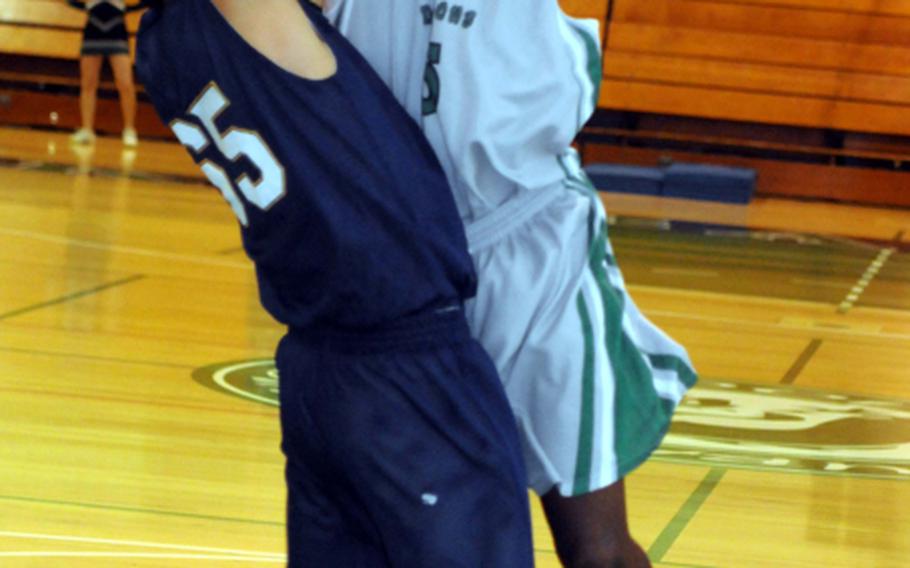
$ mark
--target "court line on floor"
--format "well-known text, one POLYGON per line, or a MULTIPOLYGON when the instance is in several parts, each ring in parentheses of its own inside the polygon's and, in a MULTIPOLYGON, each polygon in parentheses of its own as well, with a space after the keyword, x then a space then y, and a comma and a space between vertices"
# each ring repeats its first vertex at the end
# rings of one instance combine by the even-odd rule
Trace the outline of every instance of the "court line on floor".
POLYGON ((648 554, 653 562, 661 562, 663 558, 675 543, 685 529, 720 482, 727 470, 723 468, 711 468, 706 475, 687 500, 648 549, 648 554))
POLYGON ((216 251, 216 255, 231 255, 235 254, 244 253, 245 251, 244 247, 240 246, 236 246, 216 251))
POLYGON ((120 552, 88 551, 14 551, 12 552, 0 552, 0 558, 109 558, 191 560, 246 562, 251 562, 285 564, 288 559, 276 557, 254 556, 211 555, 180 553, 142 553, 120 552))
POLYGON ((718 278, 722 275, 718 272, 713 270, 677 268, 663 267, 656 267, 651 269, 652 273, 660 275, 685 277, 687 276, 694 277, 718 278))
POLYGON ((123 506, 92 503, 71 502, 67 501, 5 495, 0 495, 0 501, 9 501, 52 506, 60 506, 107 511, 170 517, 174 517, 231 523, 283 527, 286 523, 281 522, 218 516, 184 512, 136 508, 123 506))
MULTIPOLYGON (((885 339, 890 339, 906 341, 910 340, 910 334, 906 334, 871 331, 864 331, 856 329, 843 329, 831 326, 825 326, 823 321, 814 326, 755 321, 732 318, 701 316, 677 312, 658 310, 646 310, 646 315, 650 317, 662 317, 710 323, 717 323, 772 329, 784 329, 796 331, 806 331, 811 330, 828 332, 841 335, 885 339)), ((908 310, 899 310, 905 312, 908 310)))
POLYGON ((793 384, 798 376, 804 369, 808 363, 818 350, 822 344, 822 340, 817 338, 813 338, 791 367, 787 371, 780 382, 783 384, 793 384))
POLYGON ((100 242, 56 236, 37 232, 12 229, 0 228, 0 234, 65 245, 142 256, 159 259, 165 259, 196 264, 252 270, 252 264, 248 262, 238 262, 216 258, 212 258, 153 250, 136 247, 131 247, 100 242))
MULTIPOLYGON (((14 531, 0 531, 0 537, 19 538, 41 540, 52 540, 90 544, 107 544, 117 546, 132 546, 148 548, 158 548, 175 550, 235 554, 242 557, 257 557, 260 561, 264 558, 275 558, 282 562, 286 561, 285 553, 269 552, 261 552, 249 550, 238 550, 198 546, 140 541, 120 540, 58 535, 50 535, 34 533, 26 533, 14 531)), ((7 556, 47 556, 47 553, 39 552, 22 552, 20 553, 0 553, 0 557, 7 556)), ((542 548, 533 548, 536 553, 556 555, 556 551, 542 548)), ((677 564, 689 568, 713 568, 708 566, 700 566, 677 564)), ((230 560, 240 560, 234 556, 223 559, 230 560)), ((284 523, 263 523, 277 525, 284 526, 284 523)), ((72 556, 72 553, 61 553, 62 556, 72 556)), ((86 555, 95 556, 100 553, 87 553, 86 555)), ((161 559, 167 556, 156 556, 161 559)), ((208 560, 216 560, 213 556, 208 560)), ((0 494, 0 499, 6 498, 0 494)), ((17 497, 12 500, 19 500, 17 497)))
POLYGON ((627 282, 627 286, 631 291, 636 293, 640 291, 688 298, 693 301, 712 300, 747 302, 755 304, 778 306, 798 306, 816 308, 826 308, 834 306, 834 302, 828 301, 800 299, 724 291, 712 291, 700 289, 674 287, 663 285, 655 285, 627 282))
POLYGON ((0 386, 0 393, 9 393, 69 399, 74 400, 87 400, 93 402, 111 402, 123 404, 168 409, 177 408, 235 416, 242 415, 259 417, 264 416, 271 416, 274 412, 270 412, 261 407, 249 407, 242 409, 227 407, 213 407, 196 404, 181 403, 175 400, 159 401, 156 397, 133 398, 101 394, 96 392, 83 394, 79 393, 25 388, 5 387, 0 386))
POLYGON ((843 314, 847 313, 854 306, 870 283, 878 274, 892 255, 896 252, 895 248, 890 247, 881 249, 854 286, 838 306, 837 312, 843 314))
POLYGON ((39 533, 31 533, 16 531, 0 531, 0 537, 28 540, 44 540, 74 543, 97 544, 134 547, 165 549, 175 551, 222 554, 245 556, 285 557, 285 553, 268 552, 188 545, 143 541, 89 537, 84 537, 72 535, 58 535, 39 533))
POLYGON ((836 288, 841 291, 845 286, 845 282, 836 282, 829 280, 824 280, 820 279, 816 280, 802 277, 803 278, 798 277, 796 278, 791 278, 790 283, 801 285, 807 285, 815 287, 821 287, 836 288))
POLYGON ((93 295, 106 290, 125 285, 146 278, 146 275, 141 274, 137 274, 122 279, 104 284, 88 289, 68 294, 54 299, 0 314, 0 321, 48 307, 62 304, 88 296, 93 295))
POLYGON ((110 357, 97 356, 66 352, 43 351, 31 349, 26 349, 0 346, 0 352, 16 353, 30 355, 88 360, 104 362, 157 367, 195 370, 197 365, 170 363, 156 361, 138 360, 110 357))
POLYGON ((84 166, 80 161, 30 160, 0 154, 0 167, 30 172, 36 172, 66 175, 72 175, 76 173, 89 173, 90 175, 108 178, 123 179, 154 183, 168 183, 188 185, 207 185, 208 183, 202 175, 161 172, 156 172, 145 169, 137 170, 133 167, 125 168, 122 162, 118 167, 111 164, 88 164, 88 171, 83 170, 84 166))

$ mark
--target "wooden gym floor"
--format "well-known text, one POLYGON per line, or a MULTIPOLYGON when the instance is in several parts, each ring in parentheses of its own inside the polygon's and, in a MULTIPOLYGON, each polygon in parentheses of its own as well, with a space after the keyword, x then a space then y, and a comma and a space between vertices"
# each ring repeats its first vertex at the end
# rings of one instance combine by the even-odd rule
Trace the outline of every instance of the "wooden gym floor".
MULTIPOLYGON (((268 359, 282 331, 259 308, 252 269, 242 253, 234 220, 216 191, 203 187, 194 166, 176 145, 145 142, 135 152, 123 153, 115 140, 100 140, 94 151, 70 149, 64 135, 0 128, 0 476, 0 565, 5 567, 240 566, 282 564, 284 495, 273 372, 268 359)), ((689 348, 703 380, 681 408, 671 434, 656 456, 628 479, 632 531, 659 567, 898 567, 910 562, 910 211, 759 199, 747 207, 608 195, 612 238, 633 294, 645 313, 689 348)), ((534 507, 538 566, 558 567, 541 513, 534 507)))

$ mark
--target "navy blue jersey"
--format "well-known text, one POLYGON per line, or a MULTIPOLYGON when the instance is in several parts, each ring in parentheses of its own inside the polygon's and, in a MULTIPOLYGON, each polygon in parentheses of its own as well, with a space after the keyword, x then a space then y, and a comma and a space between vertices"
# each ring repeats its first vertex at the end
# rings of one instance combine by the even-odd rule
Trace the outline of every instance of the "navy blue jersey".
POLYGON ((423 134, 360 55, 326 21, 318 9, 303 0, 301 5, 337 60, 337 73, 327 80, 311 81, 287 72, 247 43, 208 0, 175 0, 149 11, 143 18, 139 34, 137 70, 157 110, 232 207, 241 224, 244 247, 256 266, 262 304, 276 319, 293 327, 365 328, 382 325, 408 315, 457 303, 473 295, 477 284, 463 231, 445 175, 423 134))

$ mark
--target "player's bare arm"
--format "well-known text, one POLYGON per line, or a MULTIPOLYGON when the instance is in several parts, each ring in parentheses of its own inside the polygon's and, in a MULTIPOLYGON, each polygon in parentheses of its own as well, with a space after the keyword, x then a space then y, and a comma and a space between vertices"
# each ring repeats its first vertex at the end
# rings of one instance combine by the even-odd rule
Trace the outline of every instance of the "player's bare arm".
POLYGON ((254 2, 247 0, 213 0, 214 4, 229 23, 249 44, 283 68, 306 79, 319 80, 332 76, 336 70, 336 60, 331 50, 317 34, 305 13, 300 8, 298 0, 258 0, 254 2))

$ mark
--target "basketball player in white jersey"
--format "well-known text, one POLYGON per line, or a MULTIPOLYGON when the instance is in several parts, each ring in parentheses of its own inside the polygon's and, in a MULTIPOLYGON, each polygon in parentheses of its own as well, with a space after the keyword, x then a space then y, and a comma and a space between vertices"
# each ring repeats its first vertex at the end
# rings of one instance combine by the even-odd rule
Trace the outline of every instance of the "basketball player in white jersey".
POLYGON ((650 566, 647 556, 628 534, 623 478, 647 459, 662 440, 674 410, 696 377, 686 351, 643 316, 628 294, 608 240, 605 211, 569 145, 595 109, 602 70, 597 21, 572 19, 562 12, 556 0, 323 0, 325 13, 371 63, 426 134, 445 169, 467 231, 470 249, 479 273, 480 289, 467 311, 473 332, 497 364, 519 424, 530 487, 541 496, 561 561, 569 567, 650 566))

